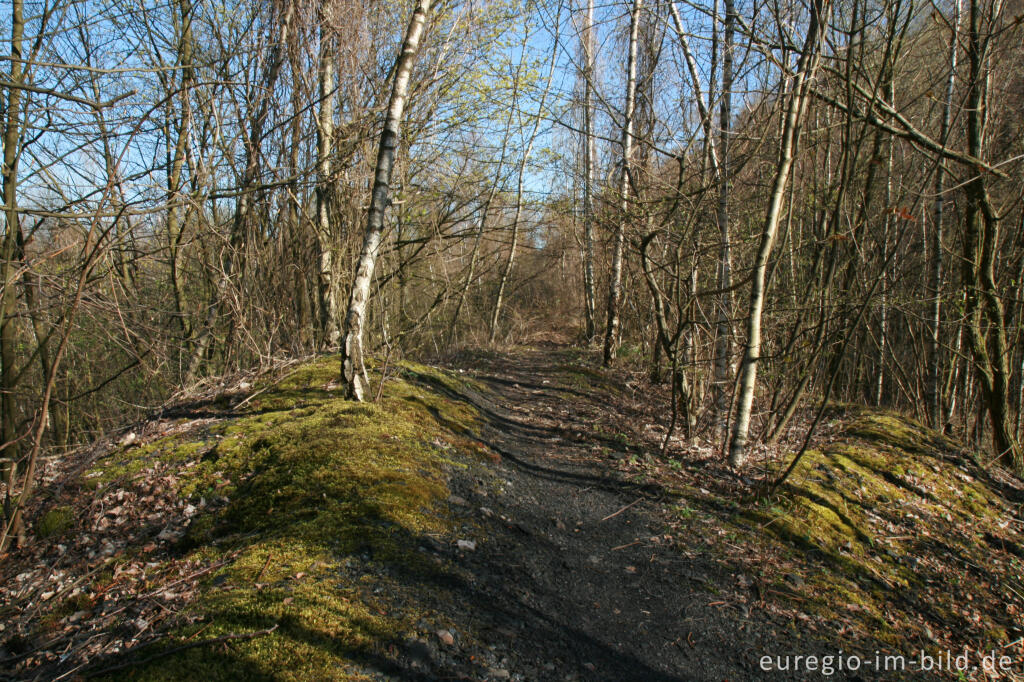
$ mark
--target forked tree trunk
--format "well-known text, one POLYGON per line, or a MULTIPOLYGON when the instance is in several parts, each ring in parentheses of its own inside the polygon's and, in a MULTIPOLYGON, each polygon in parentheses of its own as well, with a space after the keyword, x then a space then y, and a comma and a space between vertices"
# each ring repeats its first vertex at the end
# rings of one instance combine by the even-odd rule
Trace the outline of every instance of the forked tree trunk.
POLYGON ((363 401, 368 381, 364 364, 363 345, 365 315, 376 262, 379 253, 385 213, 390 201, 390 185, 402 119, 410 81, 426 19, 432 0, 417 0, 396 64, 394 81, 379 146, 374 179, 363 244, 352 287, 342 338, 342 372, 349 398, 363 401))
POLYGON ((603 364, 608 367, 615 357, 619 340, 621 286, 626 225, 630 206, 631 167, 633 152, 633 132, 636 92, 637 51, 640 17, 643 0, 634 0, 631 13, 628 50, 625 106, 622 133, 622 165, 619 183, 620 217, 614 237, 612 264, 608 298, 607 317, 603 354, 603 364))
POLYGON ((777 170, 760 245, 755 261, 747 319, 747 341, 740 372, 737 412, 729 450, 729 464, 737 468, 744 463, 760 353, 761 319, 765 295, 767 267, 778 229, 786 187, 792 166, 800 122, 806 107, 810 82, 817 68, 819 38, 829 0, 816 0, 812 9, 807 33, 786 113, 777 170))
MULTIPOLYGON (((1009 412, 1009 383, 1011 376, 1003 304, 995 278, 998 241, 998 217, 990 201, 985 173, 978 169, 971 169, 972 176, 965 185, 966 202, 963 244, 962 275, 966 296, 965 315, 967 337, 982 393, 982 401, 989 418, 994 456, 1001 464, 1021 468, 1021 450, 1015 439, 1009 412)), ((982 30, 984 18, 980 0, 971 0, 967 46, 969 77, 966 108, 968 154, 977 159, 984 159, 985 147, 984 140, 987 115, 986 107, 988 92, 988 44, 991 34, 982 30)), ((997 17, 986 17, 993 23, 997 17)))
MULTIPOLYGON (((675 1, 669 3, 669 8, 684 57, 693 92, 693 97, 697 106, 711 167, 712 173, 717 177, 719 170, 717 154, 712 128, 712 112, 708 109, 711 105, 710 88, 707 102, 705 102, 705 96, 696 60, 690 48, 685 26, 675 1)), ((732 0, 727 5, 727 11, 732 8, 732 0)), ((731 75, 731 53, 729 59, 731 75)), ((732 17, 727 17, 728 22, 732 17)))

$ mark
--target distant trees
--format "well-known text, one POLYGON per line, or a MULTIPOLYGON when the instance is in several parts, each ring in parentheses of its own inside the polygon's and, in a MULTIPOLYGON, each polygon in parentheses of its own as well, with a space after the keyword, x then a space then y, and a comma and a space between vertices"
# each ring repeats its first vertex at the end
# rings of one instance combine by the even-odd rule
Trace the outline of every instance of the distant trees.
MULTIPOLYGON (((693 12, 695 31, 675 3, 648 5, 642 11, 676 30, 678 52, 662 59, 654 78, 682 90, 693 111, 656 107, 654 124, 607 150, 625 167, 627 143, 654 150, 653 171, 634 176, 629 190, 637 194, 629 213, 607 200, 621 201, 622 191, 594 192, 604 203, 598 216, 611 240, 603 261, 610 285, 621 280, 620 296, 651 295, 622 334, 624 347, 647 347, 656 366, 671 336, 667 304, 700 311, 678 337, 698 340, 682 366, 693 377, 691 398, 706 436, 728 443, 731 464, 741 466, 750 439, 783 440, 799 407, 809 396, 861 400, 912 411, 936 425, 976 440, 989 433, 994 458, 1020 466, 1020 427, 1008 416, 1021 399, 1021 372, 1012 358, 1024 358, 1014 275, 1024 261, 1021 243, 998 225, 1020 217, 1019 182, 1010 190, 1007 166, 1020 167, 1021 140, 1006 134, 1013 104, 1020 101, 1020 77, 998 72, 1010 52, 1020 57, 1021 28, 1002 4, 980 1, 967 9, 968 23, 961 30, 960 5, 952 2, 927 11, 903 2, 865 3, 858 0, 833 17, 826 4, 779 3, 764 9, 725 3, 724 12, 693 12), (733 292, 752 283, 741 343, 744 351, 735 386, 732 382, 733 292), (691 239, 698 258, 656 258, 654 248, 663 238, 677 245, 680 256, 691 239), (718 241, 713 245, 710 230, 688 230, 713 204, 718 241), (986 152, 994 135, 1003 141, 998 161, 986 152), (675 186, 659 178, 676 164, 680 168, 675 186), (620 261, 615 248, 621 230, 629 247, 620 261), (707 72, 709 98, 703 99, 700 70, 707 72), (665 232, 649 232, 652 223, 673 226, 665 232), (960 273, 958 286, 946 277, 951 267, 960 273), (738 89, 742 111, 733 110, 738 89), (991 186, 1003 203, 996 209, 991 186)), ((628 29, 621 4, 618 86, 629 90, 635 6, 630 4, 628 29)), ((584 127, 581 168, 587 169, 589 132, 584 127)), ((606 108, 606 115, 622 133, 621 113, 606 108)), ((596 98, 606 107, 613 100, 603 93, 596 98)), ((616 356, 605 343, 605 363, 616 356)))

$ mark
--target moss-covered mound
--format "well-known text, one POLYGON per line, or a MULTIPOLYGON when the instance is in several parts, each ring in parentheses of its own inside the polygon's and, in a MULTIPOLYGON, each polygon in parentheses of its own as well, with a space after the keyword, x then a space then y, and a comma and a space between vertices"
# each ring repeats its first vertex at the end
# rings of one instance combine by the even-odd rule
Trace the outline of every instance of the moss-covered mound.
POLYGON ((739 511, 730 517, 740 540, 760 549, 760 565, 746 567, 759 574, 760 591, 790 599, 804 615, 817 616, 856 638, 875 639, 898 651, 954 647, 959 654, 965 646, 979 652, 998 650, 1017 655, 1024 624, 1021 619, 1024 596, 1020 492, 1009 478, 999 481, 1000 472, 987 472, 951 441, 903 416, 864 412, 852 419, 821 449, 809 452, 775 499, 739 511))
MULTIPOLYGON (((170 560, 203 577, 180 611, 161 623, 170 634, 139 650, 136 643, 148 637, 126 638, 126 647, 137 648, 90 669, 117 679, 360 679, 366 663, 385 669, 396 648, 421 617, 408 575, 441 570, 421 549, 421 543, 449 539, 447 471, 472 464, 478 445, 461 434, 478 420, 473 410, 443 398, 413 379, 429 373, 432 382, 450 383, 462 380, 426 367, 403 363, 386 383, 380 401, 360 404, 343 399, 336 358, 324 358, 219 402, 238 405, 207 418, 174 420, 168 434, 135 447, 121 448, 98 460, 81 478, 95 496, 159 479, 172 489, 157 491, 188 512, 184 525, 130 543, 117 553, 101 582, 118 575, 117 565, 152 551, 157 539, 169 548, 170 560)), ((149 574, 161 575, 160 558, 147 564, 149 574)), ((175 588, 165 577, 154 596, 175 588)), ((141 500, 149 488, 129 494, 141 500)))

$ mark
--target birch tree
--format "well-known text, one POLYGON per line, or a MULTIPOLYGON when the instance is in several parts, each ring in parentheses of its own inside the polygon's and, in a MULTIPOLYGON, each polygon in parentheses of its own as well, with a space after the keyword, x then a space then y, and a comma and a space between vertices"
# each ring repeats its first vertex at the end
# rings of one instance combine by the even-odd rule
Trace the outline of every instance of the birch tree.
POLYGON ((391 182, 403 115, 411 77, 428 13, 432 0, 417 0, 394 69, 394 79, 379 144, 373 184, 363 243, 351 291, 342 337, 342 377, 346 384, 348 397, 362 402, 368 385, 363 352, 366 310, 375 267, 379 254, 386 210, 391 202, 391 182))
POLYGON ((583 271, 584 289, 585 339, 588 344, 596 337, 596 300, 594 262, 594 217, 595 166, 597 159, 597 151, 594 127, 594 115, 593 90, 596 73, 595 67, 596 59, 595 49, 594 0, 587 0, 586 11, 582 30, 581 43, 583 58, 583 180, 584 266, 583 271))
POLYGON ((800 123, 806 109, 810 89, 819 61, 819 46, 822 27, 826 22, 830 0, 815 0, 812 5, 806 37, 801 52, 786 108, 776 172, 759 247, 755 257, 746 324, 747 337, 738 386, 737 409, 729 450, 729 464, 737 468, 744 464, 761 347, 761 327, 768 263, 777 235, 784 199, 797 144, 800 123))
POLYGON ((622 277, 626 226, 629 219, 633 145, 633 132, 636 96, 637 51, 641 12, 643 7, 643 0, 633 0, 630 18, 625 95, 622 130, 622 152, 618 191, 619 205, 619 215, 613 239, 613 249, 607 307, 607 317, 603 353, 603 366, 610 366, 615 356, 619 342, 620 313, 619 308, 622 295, 622 277))
POLYGON ((332 230, 331 215, 331 194, 332 170, 331 157, 333 149, 335 102, 335 36, 332 24, 332 4, 327 0, 322 0, 318 8, 320 39, 318 59, 318 75, 319 109, 316 128, 317 145, 316 228, 319 247, 318 300, 321 332, 324 345, 331 349, 337 348, 340 338, 339 302, 338 297, 338 264, 335 255, 338 250, 340 235, 332 230))

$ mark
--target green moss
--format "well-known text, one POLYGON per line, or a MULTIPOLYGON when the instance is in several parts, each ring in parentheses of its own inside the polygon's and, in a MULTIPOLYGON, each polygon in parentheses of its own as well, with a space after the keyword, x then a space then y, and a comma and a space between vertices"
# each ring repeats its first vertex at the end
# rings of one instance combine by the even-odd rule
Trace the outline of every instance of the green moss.
POLYGON ((35 533, 40 539, 44 539, 60 535, 69 529, 74 525, 75 517, 75 511, 71 507, 65 506, 58 506, 47 510, 36 523, 35 528, 35 533))
MULTIPOLYGON (((177 495, 184 498, 225 497, 227 503, 194 519, 180 548, 205 561, 221 561, 231 552, 229 563, 211 578, 188 612, 199 624, 179 630, 166 644, 171 649, 202 629, 201 639, 277 628, 272 633, 232 641, 231 647, 196 647, 130 670, 130 679, 359 679, 352 662, 381 655, 413 627, 415 608, 397 614, 377 593, 395 595, 410 588, 375 571, 373 584, 362 583, 352 565, 369 562, 427 575, 439 569, 417 550, 424 537, 449 533, 445 468, 455 457, 454 450, 473 453, 466 435, 479 418, 472 406, 440 395, 420 382, 390 378, 378 403, 353 403, 332 385, 338 375, 338 358, 325 358, 299 368, 277 382, 261 382, 241 414, 225 420, 201 434, 190 433, 169 437, 135 450, 117 454, 89 475, 109 481, 158 464, 178 469, 177 495)), ((467 386, 462 378, 428 367, 404 362, 396 369, 404 377, 425 376, 453 391, 467 386)))
POLYGON ((793 565, 820 566, 805 575, 806 584, 797 590, 801 607, 826 617, 838 617, 865 635, 896 645, 923 636, 922 613, 936 630, 943 627, 969 627, 993 644, 1005 643, 1005 628, 989 625, 983 632, 964 619, 962 605, 986 592, 985 579, 968 572, 960 582, 950 583, 950 576, 962 573, 963 563, 978 566, 989 564, 990 548, 985 545, 984 534, 998 535, 1009 512, 997 502, 1000 497, 958 464, 964 462, 948 439, 906 418, 860 410, 838 439, 819 450, 808 451, 795 472, 770 503, 752 506, 730 518, 732 523, 747 532, 743 541, 778 551, 793 550, 793 565), (929 594, 927 603, 917 603, 917 594, 929 594), (948 585, 950 589, 935 591, 935 584, 948 585))
POLYGON ((92 489, 103 488, 113 483, 127 481, 143 475, 146 470, 161 464, 179 464, 189 461, 203 447, 204 443, 191 440, 191 436, 187 434, 163 437, 140 447, 117 450, 102 460, 100 464, 86 473, 82 480, 83 486, 92 489))
POLYGON ((933 455, 939 450, 951 447, 952 443, 945 437, 913 420, 901 415, 874 413, 866 413, 847 427, 846 433, 863 439, 879 442, 910 453, 933 455))

